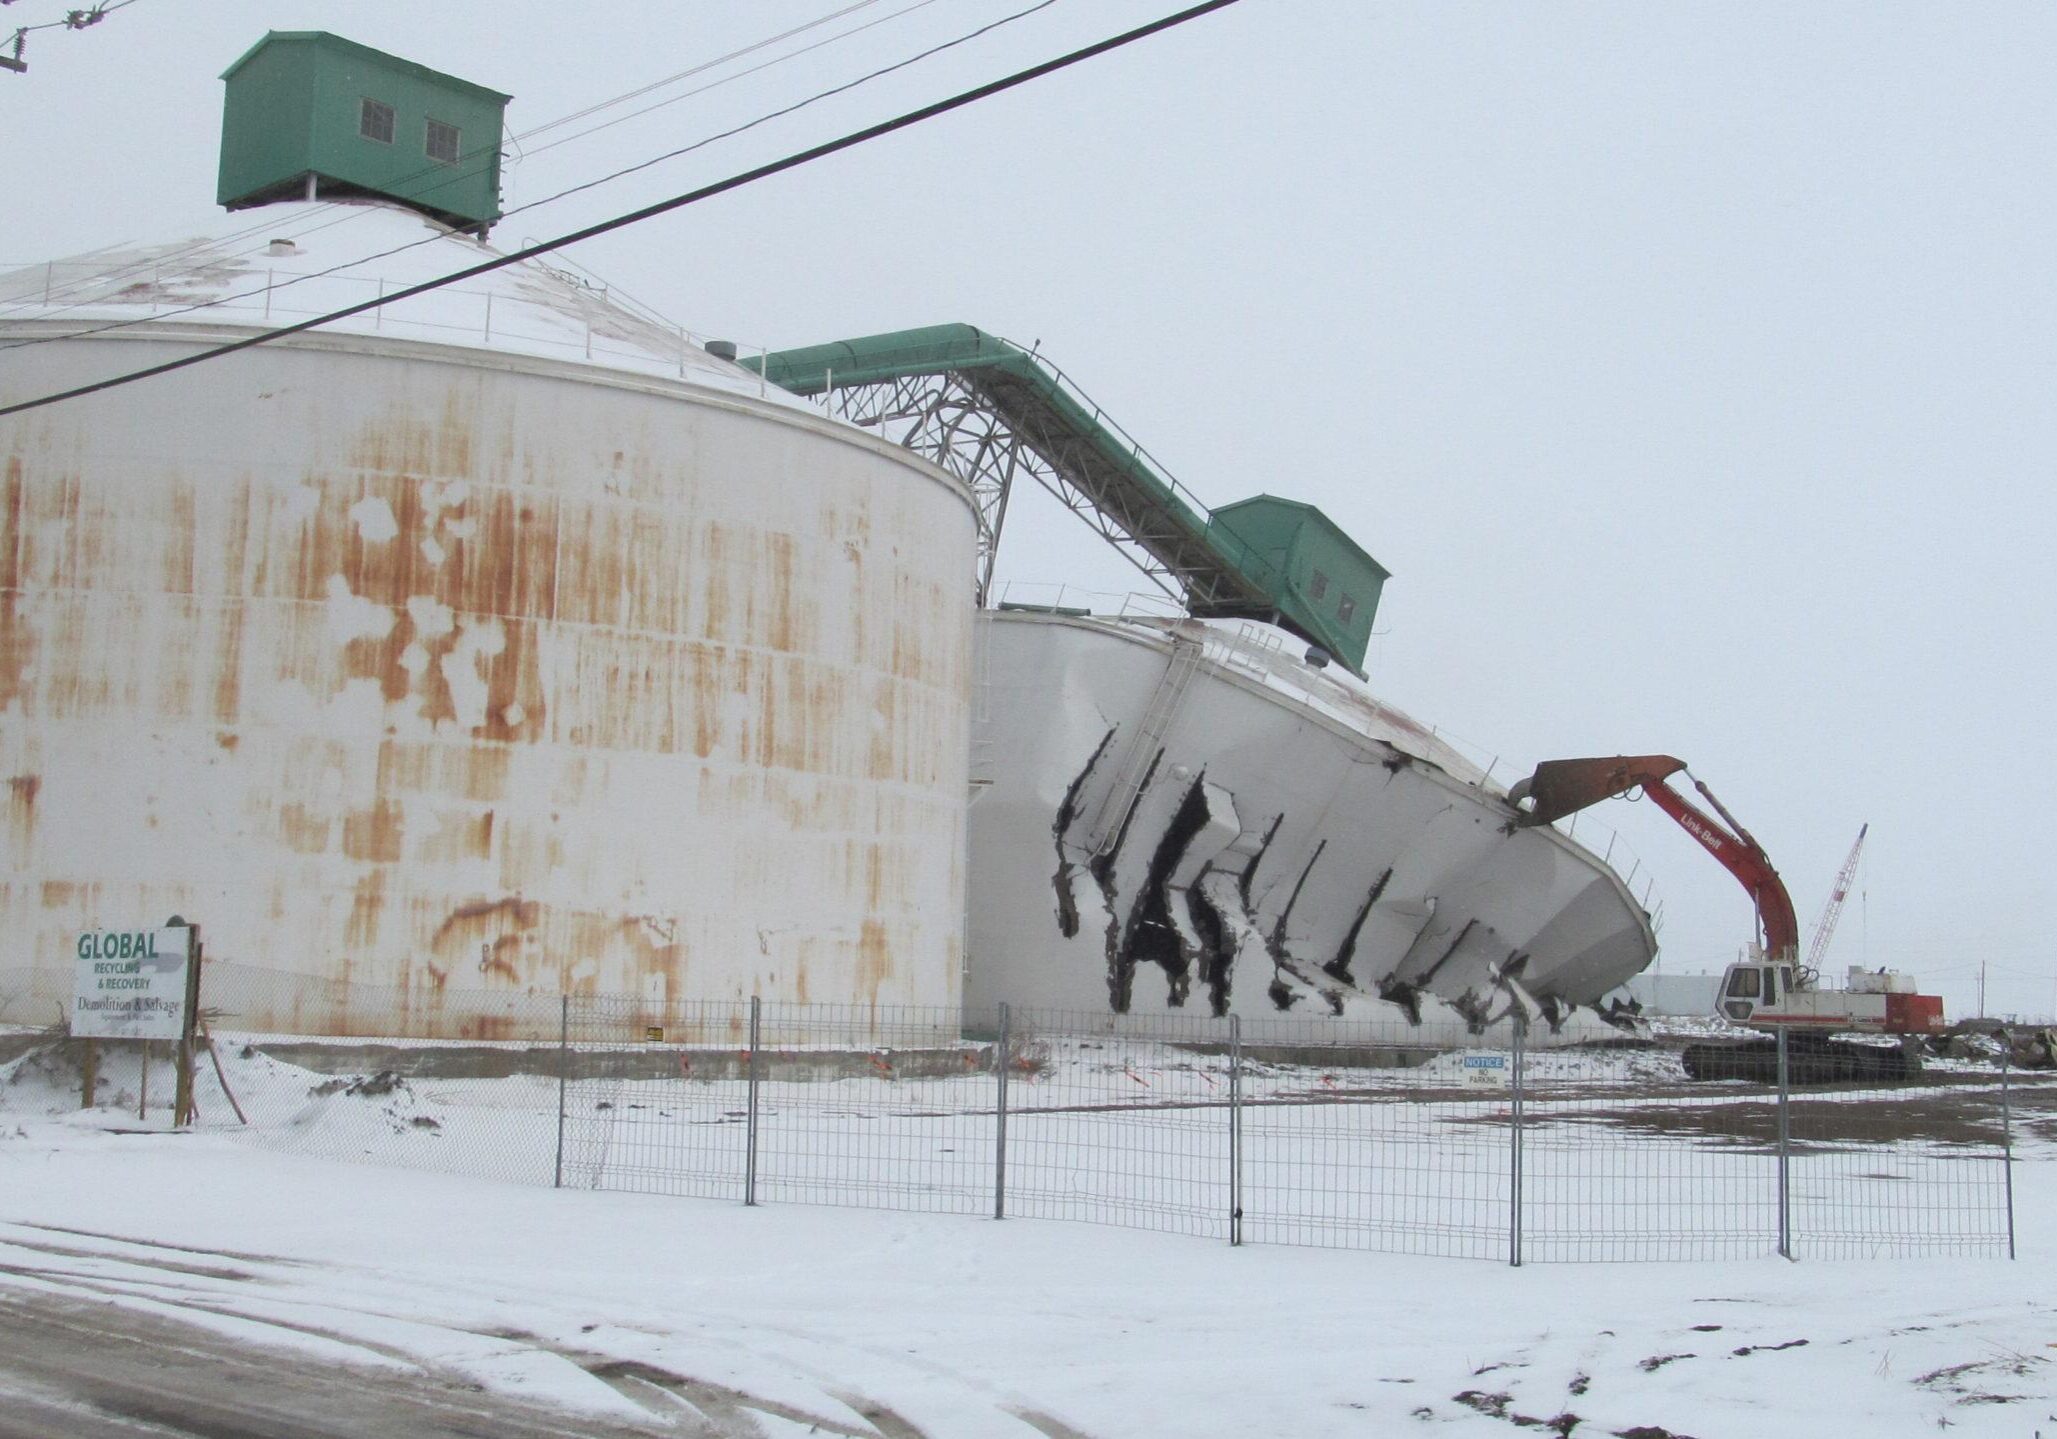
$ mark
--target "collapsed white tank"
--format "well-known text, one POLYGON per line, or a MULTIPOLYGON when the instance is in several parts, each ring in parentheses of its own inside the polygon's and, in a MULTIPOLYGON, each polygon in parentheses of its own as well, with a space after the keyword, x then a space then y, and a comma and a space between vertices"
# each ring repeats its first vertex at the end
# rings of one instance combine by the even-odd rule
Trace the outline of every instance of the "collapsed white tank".
POLYGON ((988 617, 983 665, 990 677, 973 743, 980 798, 971 815, 971 1006, 1012 1003, 1118 1015, 1237 1014, 1252 1039, 1304 1036, 1306 1017, 1363 1020, 1427 1044, 1449 1044, 1518 1008, 1569 1040, 1604 1033, 1603 998, 1648 965, 1657 950, 1650 914, 1608 862, 1550 826, 1526 827, 1500 787, 1426 727, 1280 647, 1274 633, 1229 625, 1017 611, 988 617))
MULTIPOLYGON (((0 777, 6 780, 0 969, 68 970, 79 930, 198 920, 211 958, 394 989, 361 1021, 292 984, 244 1027, 491 1034, 442 995, 481 988, 952 1006, 959 1000, 974 520, 963 487, 922 460, 823 418, 576 277, 533 263, 171 375, 0 420, 0 777)), ((0 276, 0 404, 133 370, 475 263, 490 251, 396 206, 281 204, 223 219, 214 237, 91 255, 0 276), (297 278, 404 245, 392 256, 321 278, 297 278)))

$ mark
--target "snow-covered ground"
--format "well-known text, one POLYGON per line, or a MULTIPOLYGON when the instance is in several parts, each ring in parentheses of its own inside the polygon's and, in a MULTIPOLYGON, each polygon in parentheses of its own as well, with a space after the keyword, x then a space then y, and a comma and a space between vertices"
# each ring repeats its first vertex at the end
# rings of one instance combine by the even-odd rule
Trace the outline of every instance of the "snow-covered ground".
MULTIPOLYGON (((536 1076, 311 1090, 326 1078, 231 1051, 232 1081, 272 1127, 255 1145, 220 1129, 176 1136, 115 1108, 69 1114, 58 1076, 9 1066, 0 1109, 0 1288, 57 1291, 200 1321, 248 1343, 456 1377, 594 1415, 682 1423, 697 1413, 737 1434, 1186 1436, 1436 1434, 1816 1435, 1826 1425, 1865 1434, 2057 1432, 2057 1306, 2039 1283, 2057 1239, 2057 1150, 2046 1131, 2024 1125, 2014 1180, 2021 1257, 1524 1265, 1248 1244, 1038 1219, 980 1220, 944 1190, 941 1215, 609 1192, 343 1162, 265 1147, 321 1133, 404 1163, 448 1163, 453 1139, 482 1154, 513 1143, 540 1161, 532 1119, 555 1098, 536 1076)), ((1665 1226, 1729 1231, 1736 1189, 1684 1170, 1622 1172, 1586 1158, 1643 1151, 1552 1142, 1542 1131, 1529 1154, 1535 1182, 1564 1207, 1537 1220, 1567 1242, 1580 1222, 1602 1231, 1668 1177, 1665 1226)), ((1368 1116, 1377 1106, 1258 1107, 1247 1205, 1336 1181, 1335 1133, 1293 1131, 1287 1114, 1368 1116)), ((813 1136, 895 1118, 933 1149, 944 1106, 881 1102, 886 1085, 840 1081, 765 1097, 813 1136)), ((1108 1077, 1198 1103, 1219 1080, 1188 1056, 1182 1067, 1140 1068, 1128 1057, 1108 1077)), ((817 1198, 891 1150, 771 1148, 768 1168, 814 1153, 817 1198)), ((1657 1150, 1666 1166, 1734 1149, 1697 1129, 1657 1150)), ((1321 1077, 1283 1068, 1252 1077, 1257 1096, 1277 1099, 1321 1077)), ((1043 1083, 1085 1086, 1090 1058, 1052 1054, 1043 1083)), ((1866 1149, 1851 1163, 1882 1177, 1896 1155, 1866 1149)), ((1438 1084, 1434 1068, 1391 1074, 1400 1088, 1438 1084)), ((1070 1213, 1053 1170, 1043 1213, 1070 1213)), ((1605 1062, 1649 1071, 1653 1057, 1633 1050, 1605 1062)), ((1392 1142, 1449 1143, 1450 1126, 1392 1142)))
POLYGON ((2057 1307, 2040 1285, 2057 1232, 2049 1158, 2018 1165, 2023 1259, 1508 1267, 1483 1263, 1223 1244, 1090 1226, 564 1191, 327 1162, 256 1150, 215 1135, 128 1134, 26 1116, 0 1130, 0 1285, 84 1292, 115 1304, 195 1318, 249 1342, 372 1364, 418 1366, 596 1414, 719 1412, 766 1435, 1109 1436, 1511 1434, 1526 1420, 1581 1434, 1802 1436, 1931 1432, 2025 1436, 2057 1424, 2057 1307))
MULTIPOLYGON (((1131 1037, 1047 1035, 1012 1049, 1004 1203, 1009 1216, 1071 1219, 1225 1239, 1238 1203, 1247 1240, 1484 1259, 1509 1257, 1514 1189, 1510 1092, 1465 1084, 1465 1055, 1448 1052, 1413 1068, 1344 1066, 1333 1051, 1245 1059, 1233 1125, 1227 1055, 1131 1037)), ((736 1054, 655 1045, 573 1052, 560 1129, 556 1050, 482 1049, 454 1065, 429 1044, 394 1049, 224 1040, 219 1054, 250 1124, 239 1124, 209 1067, 199 1075, 202 1126, 272 1150, 509 1181, 718 1199, 744 1196, 750 1097, 736 1054), (531 1071, 477 1077, 512 1060, 531 1071)), ((1646 1047, 1540 1051, 1528 1055, 1522 1150, 1522 1256, 1529 1261, 1714 1259, 1763 1255, 1778 1234, 1775 1102, 1761 1087, 1686 1084, 1676 1052, 1646 1047)), ((760 1199, 978 1215, 992 1212, 999 1173, 991 1047, 790 1055, 767 1072, 758 1097, 756 1191, 760 1199)), ((1997 1073, 1959 1063, 1899 1090, 1796 1092, 1790 1111, 1793 1245, 1803 1257, 1997 1253, 2007 1235, 1997 1073)), ((0 1065, 0 1106, 53 1118, 76 1111, 78 1080, 61 1050, 0 1065)), ((102 1061, 102 1103, 134 1126, 142 1085, 133 1048, 112 1050, 102 1061)), ((169 1126, 170 1076, 160 1058, 148 1123, 169 1126)))

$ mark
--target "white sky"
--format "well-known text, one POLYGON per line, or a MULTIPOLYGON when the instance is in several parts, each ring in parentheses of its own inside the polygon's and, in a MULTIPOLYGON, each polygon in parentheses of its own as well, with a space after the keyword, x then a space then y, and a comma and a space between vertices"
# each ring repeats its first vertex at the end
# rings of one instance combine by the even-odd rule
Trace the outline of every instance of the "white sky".
MULTIPOLYGON (((2057 1008, 2057 964, 2049 934, 2056 597, 2044 560, 2057 520, 2048 484, 2057 455, 2057 268, 2050 263, 2057 9, 2032 3, 1470 4, 1439 0, 1246 0, 1224 13, 884 142, 576 249, 571 257, 695 330, 777 347, 958 319, 1042 348, 1209 503, 1267 490, 1319 503, 1393 571, 1371 659, 1375 690, 1515 770, 1552 755, 1660 751, 1684 756, 1767 845, 1809 926, 1861 821, 1873 824, 1866 865, 1830 960, 1912 967, 1964 1014, 1985 960, 1994 1011, 2057 1008)), ((31 35, 26 75, 0 74, 0 263, 27 263, 122 240, 174 238, 211 214, 222 70, 268 29, 327 29, 512 93, 516 133, 848 5, 850 0, 360 3, 140 0, 88 32, 31 35)), ((906 71, 684 159, 505 222, 498 243, 557 233, 713 179, 1170 11, 1176 0, 1060 0, 1049 9, 906 71)), ((699 138, 1009 13, 1029 0, 930 0, 896 21, 509 167, 510 206, 699 138)), ((1609 805, 1665 899, 1665 969, 1718 968, 1751 933, 1742 891, 1655 811, 1609 805)), ((1010 515, 1000 574, 1122 592, 1139 583, 1068 518, 1021 497, 1010 515)), ((77 0, 19 0, 0 27, 55 20, 77 0)), ((915 0, 880 0, 806 40, 903 10, 915 0)))

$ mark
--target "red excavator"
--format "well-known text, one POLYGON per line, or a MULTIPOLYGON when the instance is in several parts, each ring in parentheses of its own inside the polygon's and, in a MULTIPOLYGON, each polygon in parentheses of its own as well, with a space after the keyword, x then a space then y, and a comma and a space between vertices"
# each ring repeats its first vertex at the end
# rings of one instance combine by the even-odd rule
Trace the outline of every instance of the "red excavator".
MULTIPOLYGON (((1900 1082, 1919 1072, 1919 1061, 1906 1040, 1943 1031, 1942 1003, 1937 997, 1918 994, 1907 975, 1852 969, 1847 989, 1821 989, 1815 972, 1800 963, 1798 925, 1790 896, 1761 846, 1699 779, 1692 782, 1722 822, 1700 811, 1668 784, 1670 776, 1687 770, 1684 762, 1668 755, 1643 755, 1546 761, 1508 793, 1526 826, 1545 825, 1609 798, 1639 789, 1742 883, 1755 905, 1760 935, 1747 960, 1728 966, 1720 988, 1719 1017, 1768 1035, 1787 1034, 1787 1079, 1793 1084, 1900 1082), (1838 1032, 1901 1036, 1903 1045, 1893 1048, 1831 1037, 1838 1032)), ((1689 1078, 1778 1081, 1778 1044, 1773 1037, 1687 1046, 1682 1057, 1689 1078)))

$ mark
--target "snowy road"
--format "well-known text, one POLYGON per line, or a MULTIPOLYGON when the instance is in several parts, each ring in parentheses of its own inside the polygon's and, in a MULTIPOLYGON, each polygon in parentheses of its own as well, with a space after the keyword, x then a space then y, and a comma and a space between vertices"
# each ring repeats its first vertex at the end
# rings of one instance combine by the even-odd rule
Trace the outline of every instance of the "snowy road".
MULTIPOLYGON (((642 1439, 653 1434, 692 1434, 689 1428, 626 1427, 515 1402, 461 1382, 400 1370, 348 1366, 250 1345, 201 1326, 100 1299, 17 1289, 0 1289, 0 1322, 8 1336, 0 1346, 0 1439, 140 1439, 257 1439, 389 1439, 399 1435, 436 1439, 642 1439)), ((743 1432, 709 1425, 699 1431, 710 1436, 743 1432)))
MULTIPOLYGON (((881 1403, 843 1392, 809 1409, 509 1327, 437 1321, 434 1301, 401 1282, 368 1287, 293 1260, 239 1250, 199 1248, 39 1224, 0 1223, 0 1439, 158 1435, 182 1439, 388 1439, 392 1436, 476 1436, 480 1439, 757 1439, 791 1432, 854 1439, 927 1439, 924 1432, 881 1403)), ((1029 1427, 1057 1439, 1074 1439, 1074 1430, 1032 1415, 1029 1427)))

